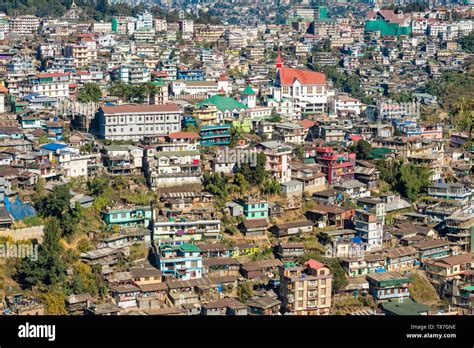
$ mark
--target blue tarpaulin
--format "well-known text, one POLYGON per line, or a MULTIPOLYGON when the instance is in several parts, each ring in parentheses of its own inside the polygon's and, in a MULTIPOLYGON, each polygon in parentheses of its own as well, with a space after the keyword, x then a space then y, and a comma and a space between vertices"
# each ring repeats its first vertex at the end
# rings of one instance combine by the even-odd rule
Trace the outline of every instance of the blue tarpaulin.
POLYGON ((12 203, 6 195, 4 201, 5 207, 7 210, 15 220, 20 220, 24 219, 28 217, 35 216, 37 213, 33 206, 29 203, 22 203, 18 195, 12 203))

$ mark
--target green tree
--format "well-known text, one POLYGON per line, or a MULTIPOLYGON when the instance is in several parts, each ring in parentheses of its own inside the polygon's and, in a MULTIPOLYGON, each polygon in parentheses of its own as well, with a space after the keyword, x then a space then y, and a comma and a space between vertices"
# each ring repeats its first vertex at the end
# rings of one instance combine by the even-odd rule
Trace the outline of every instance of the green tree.
POLYGON ((60 242, 61 231, 59 221, 55 218, 50 218, 46 224, 44 230, 43 242, 38 246, 38 259, 36 260, 29 258, 22 260, 17 269, 17 279, 22 286, 26 288, 43 285, 48 286, 61 285, 65 278, 65 266, 61 260, 62 248, 60 242))
POLYGON ((237 294, 239 301, 245 303, 254 296, 253 287, 251 283, 247 282, 238 285, 237 290, 237 294))
POLYGON ((463 132, 466 132, 472 144, 474 133, 473 135, 474 119, 474 99, 462 96, 454 103, 452 112, 453 114, 453 124, 456 129, 463 132))
POLYGON ((474 32, 471 32, 470 34, 460 38, 458 42, 459 42, 462 48, 463 49, 470 53, 474 53, 474 32))
POLYGON ((333 276, 333 290, 337 292, 345 288, 349 284, 346 272, 344 270, 339 259, 337 258, 326 258, 320 254, 316 252, 308 252, 303 254, 303 255, 299 257, 299 262, 304 263, 311 259, 318 261, 327 265, 331 272, 333 276))
POLYGON ((396 188, 398 192, 409 199, 413 201, 419 197, 420 193, 425 192, 430 183, 430 179, 431 171, 423 166, 417 166, 412 163, 402 164, 398 172, 396 188))
POLYGON ((244 163, 239 166, 237 172, 242 174, 252 186, 259 186, 264 183, 266 176, 267 178, 267 173, 265 169, 266 163, 266 157, 264 153, 257 153, 257 160, 254 167, 251 167, 249 163, 244 163))
POLYGON ((94 196, 98 196, 102 195, 107 192, 110 188, 109 183, 110 185, 109 180, 107 176, 105 175, 101 175, 103 176, 97 176, 91 179, 87 182, 88 193, 94 196))
POLYGON ((228 198, 229 194, 227 187, 228 187, 228 178, 224 175, 220 173, 210 173, 206 171, 203 175, 203 185, 205 189, 215 195, 219 205, 223 205, 228 198))
POLYGON ((46 292, 41 295, 41 297, 45 305, 45 314, 50 315, 67 315, 68 313, 66 306, 66 299, 63 288, 60 286, 55 286, 50 289, 46 292))
POLYGON ((80 204, 77 201, 72 209, 71 206, 63 215, 60 221, 62 230, 63 230, 63 235, 69 236, 73 235, 76 231, 80 223, 84 218, 84 210, 80 204))
POLYGON ((244 194, 250 190, 250 185, 246 178, 241 174, 243 173, 236 173, 235 177, 234 178, 234 185, 238 188, 238 192, 244 194))
POLYGON ((365 160, 369 158, 371 154, 372 148, 371 144, 367 141, 363 139, 362 139, 357 142, 356 150, 356 154, 357 158, 365 160))
POLYGON ((99 84, 93 83, 85 83, 84 86, 79 89, 78 94, 77 100, 80 102, 84 103, 93 102, 98 102, 102 95, 99 84))
POLYGON ((296 157, 301 161, 304 161, 305 157, 304 145, 296 145, 293 152, 296 157))
POLYGON ((38 200, 44 197, 45 195, 45 186, 46 182, 44 178, 43 177, 39 177, 35 185, 35 188, 34 201, 38 200))
POLYGON ((269 120, 271 122, 279 123, 282 122, 282 118, 280 114, 277 113, 276 108, 273 108, 271 112, 271 114, 269 120))
POLYGON ((73 294, 89 293, 93 296, 97 296, 99 292, 98 284, 96 279, 96 275, 92 267, 84 263, 79 261, 74 265, 73 270, 73 275, 71 285, 70 287, 73 294))
POLYGON ((273 178, 269 178, 263 183, 262 188, 262 193, 267 194, 273 194, 273 195, 277 194, 281 194, 281 186, 279 182, 273 178))
POLYGON ((55 186, 50 194, 39 199, 36 203, 36 208, 41 215, 45 217, 51 216, 60 219, 64 213, 68 210, 70 202, 72 195, 70 194, 68 185, 59 185, 55 186))

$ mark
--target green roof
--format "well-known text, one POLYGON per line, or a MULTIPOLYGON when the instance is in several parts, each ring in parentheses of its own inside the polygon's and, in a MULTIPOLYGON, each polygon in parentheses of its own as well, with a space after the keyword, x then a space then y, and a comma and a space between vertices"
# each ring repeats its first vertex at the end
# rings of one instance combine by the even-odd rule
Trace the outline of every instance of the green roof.
POLYGON ((165 86, 166 84, 162 81, 153 81, 150 83, 156 86, 165 86))
POLYGON ((387 311, 395 315, 420 315, 420 313, 429 311, 431 308, 421 303, 418 303, 410 299, 411 300, 406 300, 402 302, 398 302, 397 300, 384 303, 381 305, 384 311, 387 311))
POLYGON ((474 285, 469 285, 464 287, 463 286, 462 290, 469 291, 469 292, 474 291, 474 285))
POLYGON ((160 249, 164 250, 165 249, 178 250, 178 249, 183 251, 186 252, 199 252, 201 251, 199 247, 195 245, 187 243, 183 243, 185 244, 178 245, 164 244, 160 245, 160 249))
POLYGON ((204 105, 211 104, 215 105, 219 110, 223 112, 233 110, 238 110, 245 109, 249 108, 245 105, 232 98, 228 97, 224 97, 219 95, 215 95, 195 105, 198 107, 200 107, 204 105))
POLYGON ((394 151, 388 148, 373 148, 371 151, 370 155, 369 157, 373 159, 380 159, 384 158, 387 154, 389 154, 393 152, 394 151))
POLYGON ((387 35, 391 36, 410 35, 412 30, 411 26, 407 27, 401 27, 399 24, 386 22, 382 20, 369 20, 365 22, 365 31, 369 32, 374 31, 380 31, 382 36, 387 36, 387 35))
POLYGON ((186 252, 200 252, 200 248, 197 246, 193 244, 183 243, 185 244, 180 245, 180 249, 186 252))
POLYGON ((256 94, 253 89, 252 89, 250 85, 247 85, 243 92, 242 91, 241 95, 254 95, 256 94))

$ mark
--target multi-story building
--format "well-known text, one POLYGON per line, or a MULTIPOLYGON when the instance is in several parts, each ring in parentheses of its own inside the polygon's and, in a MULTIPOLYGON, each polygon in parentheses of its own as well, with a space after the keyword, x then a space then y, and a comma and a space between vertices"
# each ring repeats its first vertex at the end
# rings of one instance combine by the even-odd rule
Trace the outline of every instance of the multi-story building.
POLYGON ((154 91, 150 96, 150 104, 156 104, 154 105, 164 104, 168 103, 169 99, 168 98, 168 86, 166 83, 159 81, 154 81, 150 83, 154 86, 154 91))
POLYGON ((147 146, 144 157, 144 163, 143 170, 149 186, 154 190, 161 186, 176 186, 184 184, 196 184, 200 183, 201 173, 201 165, 199 147, 199 138, 198 134, 191 132, 175 132, 164 138, 164 142, 157 145, 147 146))
POLYGON ((247 197, 240 202, 239 202, 243 209, 243 214, 246 219, 264 219, 268 218, 269 212, 269 205, 267 201, 247 197))
POLYGON ((229 145, 231 140, 231 136, 230 131, 232 125, 225 124, 221 125, 211 125, 205 126, 200 129, 201 145, 204 146, 214 146, 229 145))
POLYGON ((169 103, 160 105, 136 105, 132 104, 116 106, 104 106, 100 108, 96 115, 96 126, 99 137, 103 139, 118 140, 142 140, 145 136, 162 135, 180 131, 181 127, 181 116, 182 112, 180 108, 177 104, 169 103))
POLYGON ((380 273, 374 273, 367 275, 367 279, 369 283, 369 293, 373 296, 379 301, 394 299, 402 299, 410 297, 409 288, 412 284, 409 277, 397 272, 382 272, 380 273))
POLYGON ((428 278, 433 285, 443 297, 451 298, 453 294, 453 286, 459 277, 467 272, 472 271, 473 266, 472 253, 466 253, 462 254, 456 255, 428 261, 425 263, 424 267, 428 278))
POLYGON ((406 246, 404 247, 399 247, 392 249, 386 250, 386 269, 389 271, 409 271, 419 266, 419 262, 418 260, 419 254, 417 249, 412 246, 406 246))
POLYGON ((362 102, 358 99, 353 98, 346 95, 338 95, 334 100, 334 113, 338 116, 355 115, 359 116, 362 110, 362 102))
POLYGON ((275 141, 266 141, 268 142, 263 142, 257 145, 257 149, 264 153, 266 157, 266 170, 271 172, 272 176, 281 183, 291 181, 291 168, 290 164, 292 151, 293 149, 292 147, 281 142, 275 141))
POLYGON ((474 207, 472 206, 466 205, 466 207, 453 213, 453 214, 445 218, 445 235, 450 242, 454 243, 460 247, 462 251, 470 252, 474 252, 474 207))
POLYGON ((331 147, 318 147, 316 154, 316 162, 321 165, 322 171, 327 177, 328 184, 332 184, 354 179, 354 168, 356 164, 356 153, 339 153, 331 147))
POLYGON ((72 57, 74 60, 75 67, 78 68, 84 67, 90 64, 97 59, 97 49, 95 40, 89 39, 91 40, 85 40, 78 43, 74 44, 67 44, 64 48, 64 57, 72 57))
POLYGON ((277 74, 273 89, 273 98, 278 101, 285 99, 291 100, 294 106, 296 113, 300 116, 304 114, 321 113, 326 110, 328 99, 328 93, 327 89, 326 76, 321 73, 312 71, 283 67, 280 54, 277 60, 277 74))
POLYGON ((164 275, 170 275, 174 278, 178 278, 182 280, 198 279, 202 277, 202 258, 200 254, 200 250, 198 246, 191 244, 184 243, 180 245, 168 245, 170 244, 154 245, 156 261, 164 275))
POLYGON ((153 18, 153 24, 156 32, 166 32, 167 30, 167 23, 166 19, 153 18))
POLYGON ((472 191, 468 188, 461 184, 453 183, 442 183, 436 182, 438 183, 431 184, 428 188, 428 195, 437 198, 456 201, 462 204, 467 204, 470 200, 472 195, 472 191))
POLYGON ((152 14, 145 10, 143 13, 138 15, 135 24, 135 28, 137 31, 140 30, 149 30, 153 28, 153 18, 152 14))
POLYGON ((210 216, 192 216, 192 214, 187 216, 171 216, 155 214, 153 221, 153 240, 167 240, 171 239, 175 241, 188 241, 206 239, 217 239, 221 234, 221 221, 210 216))
POLYGON ((113 71, 113 77, 115 80, 119 80, 124 83, 135 84, 142 84, 150 81, 150 76, 146 67, 141 63, 130 63, 128 64, 124 64, 120 65, 117 69, 113 71))
POLYGON ((69 96, 69 83, 70 79, 69 74, 65 73, 40 73, 25 80, 19 83, 19 90, 20 96, 25 96, 32 93, 36 93, 47 96, 53 98, 63 99, 69 96))
POLYGON ((114 225, 118 225, 120 227, 128 227, 141 226, 147 228, 149 227, 152 220, 152 209, 148 206, 135 206, 131 207, 119 208, 113 209, 109 207, 104 211, 102 213, 102 218, 109 228, 114 225))
POLYGON ((21 16, 10 18, 9 25, 9 29, 11 33, 16 33, 20 35, 25 35, 34 34, 38 31, 40 24, 40 18, 30 15, 25 15, 21 16))
POLYGON ((283 311, 299 315, 322 315, 329 314, 329 310, 331 306, 332 282, 333 275, 327 266, 315 260, 309 260, 304 267, 290 266, 280 268, 280 293, 283 311))
POLYGON ((274 135, 275 139, 280 141, 284 143, 303 144, 307 134, 307 130, 304 129, 301 125, 288 122, 288 123, 275 124, 274 127, 275 130, 274 135))
POLYGON ((142 166, 143 152, 144 152, 142 148, 131 145, 112 145, 108 146, 104 146, 104 165, 108 170, 110 174, 128 175, 141 172, 142 166))
POLYGON ((372 251, 381 250, 383 243, 383 222, 377 219, 376 215, 366 211, 358 209, 356 210, 354 219, 355 225, 355 229, 358 235, 366 245, 366 251, 372 251))
POLYGON ((379 221, 385 222, 386 210, 386 203, 382 200, 380 198, 370 197, 366 197, 358 199, 357 204, 358 205, 362 207, 365 211, 375 214, 375 215, 379 221))
POLYGON ((178 23, 180 32, 181 32, 185 35, 192 35, 194 32, 194 22, 191 20, 179 20, 178 23))

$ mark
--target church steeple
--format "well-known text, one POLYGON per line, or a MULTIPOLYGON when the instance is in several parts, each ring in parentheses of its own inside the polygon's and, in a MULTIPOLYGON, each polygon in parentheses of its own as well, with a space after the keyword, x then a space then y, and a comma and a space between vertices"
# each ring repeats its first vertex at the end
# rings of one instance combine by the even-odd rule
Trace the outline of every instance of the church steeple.
POLYGON ((278 55, 276 61, 276 69, 279 69, 283 67, 283 61, 281 56, 280 47, 278 50, 278 55))

